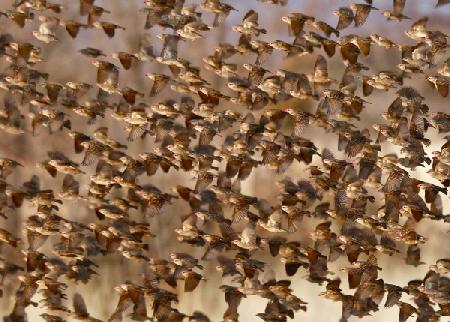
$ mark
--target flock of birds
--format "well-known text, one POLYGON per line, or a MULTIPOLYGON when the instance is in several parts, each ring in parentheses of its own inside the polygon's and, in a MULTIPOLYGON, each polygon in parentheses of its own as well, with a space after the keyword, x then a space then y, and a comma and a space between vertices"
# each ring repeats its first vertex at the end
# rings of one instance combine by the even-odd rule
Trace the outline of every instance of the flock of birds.
MULTIPOLYGON (((422 236, 415 230, 421 221, 433 220, 442 225, 450 223, 450 216, 443 213, 442 201, 450 184, 450 135, 444 145, 430 156, 424 150, 431 142, 426 136, 430 127, 443 134, 450 132, 450 114, 431 112, 419 91, 402 83, 410 77, 423 78, 441 95, 447 98, 450 84, 450 59, 446 58, 449 38, 442 31, 429 29, 427 17, 414 21, 405 33, 410 43, 401 45, 375 33, 365 37, 344 33, 347 27, 363 25, 370 14, 381 14, 394 24, 408 18, 404 0, 394 0, 392 10, 381 12, 371 0, 336 9, 338 21, 335 27, 306 13, 289 13, 278 23, 287 25, 291 41, 274 40, 267 42, 257 38, 268 31, 258 24, 258 11, 249 10, 232 30, 240 35, 237 43, 220 43, 197 67, 177 52, 179 43, 194 42, 225 21, 229 14, 243 14, 236 8, 219 0, 207 0, 197 5, 186 5, 183 0, 144 0, 145 29, 162 28, 158 38, 142 41, 139 52, 119 52, 108 56, 100 48, 88 47, 78 51, 90 59, 98 75, 90 84, 72 81, 65 83, 50 82, 51 76, 39 69, 43 47, 62 40, 56 33, 63 29, 74 39, 81 29, 101 28, 108 37, 120 37, 122 26, 107 22, 109 10, 96 5, 94 0, 79 0, 79 20, 62 20, 63 5, 43 0, 16 0, 11 9, 0 13, 0 21, 7 18, 23 29, 33 21, 40 21, 29 43, 16 40, 12 34, 0 34, 0 58, 4 64, 0 84, 4 97, 0 115, 0 129, 6 141, 13 136, 38 135, 43 126, 54 136, 66 136, 82 159, 79 164, 59 151, 49 151, 47 160, 37 162, 33 177, 19 186, 7 181, 14 172, 33 167, 3 156, 0 160, 0 195, 1 217, 6 218, 25 203, 36 209, 24 222, 23 239, 0 227, 2 250, 20 253, 24 260, 15 263, 2 256, 0 263, 1 283, 11 279, 17 283, 12 311, 4 315, 4 321, 26 322, 28 306, 45 308, 44 321, 57 322, 70 318, 82 321, 101 321, 90 314, 82 296, 76 292, 69 307, 65 290, 75 283, 88 283, 97 272, 96 256, 121 255, 126 262, 141 262, 145 268, 140 280, 129 280, 113 288, 121 296, 108 321, 211 321, 199 310, 188 316, 177 309, 177 286, 184 285, 184 292, 192 292, 207 277, 204 265, 210 261, 228 283, 219 286, 228 305, 222 320, 238 322, 241 299, 257 295, 267 300, 265 311, 256 315, 264 321, 286 321, 308 305, 292 292, 290 277, 305 274, 309 282, 325 286, 320 296, 342 303, 342 322, 353 316, 364 317, 383 307, 398 307, 400 322, 416 315, 418 322, 438 321, 450 315, 450 257, 437 260, 422 279, 411 280, 407 285, 391 285, 379 277, 378 257, 395 255, 405 248, 406 265, 421 265, 420 248, 431 236, 422 236), (172 216, 163 209, 177 198, 191 207, 174 233, 178 242, 204 250, 201 259, 187 253, 173 253, 157 258, 150 256, 155 233, 147 219, 153 216, 172 216), (275 202, 242 193, 241 184, 260 166, 282 175, 273 192, 275 202), (361 130, 355 124, 374 90, 396 92, 396 99, 386 107, 374 106, 386 121, 361 130), (290 57, 317 55, 314 69, 301 73, 280 69, 275 72, 265 69, 264 62, 276 51, 290 57), (147 73, 151 86, 147 94, 119 84, 119 77, 133 66, 150 62, 160 65, 162 73, 147 73), (402 52, 396 70, 374 73, 360 61, 376 46, 402 52), (75 130, 74 119, 85 121, 86 129, 108 114, 127 131, 128 142, 118 142, 104 125, 95 129, 90 135, 75 130), (319 149, 314 142, 302 136, 313 126, 338 136, 338 148, 346 157, 337 159, 329 148, 319 149), (171 171, 184 172, 194 179, 192 186, 178 185, 169 191, 159 189, 153 175, 171 171), (327 264, 346 257, 349 293, 343 291, 327 264), (341 81, 329 77, 327 57, 333 57, 338 50, 346 67, 341 81), (69 199, 89 208, 89 223, 73 214, 58 211, 69 199), (276 280, 268 264, 254 257, 266 252, 284 265, 286 276, 276 280), (320 219, 307 243, 297 241, 302 219, 320 219), (135 157, 126 152, 129 144, 147 138, 153 140, 155 146, 144 145, 135 157), (53 178, 63 176, 62 187, 43 188, 39 179, 47 173, 53 178), (220 91, 202 77, 210 72, 225 80, 227 91, 220 91), (438 185, 416 179, 409 172, 423 166, 438 185), (400 148, 400 155, 381 153, 385 141, 400 148), (305 172, 297 175, 288 168, 294 163, 305 163, 305 172), (294 108, 277 108, 278 103, 293 99, 299 102, 294 108), (318 106, 313 114, 302 109, 304 100, 318 106), (156 54, 152 43, 162 41, 162 52, 156 54), (169 92, 175 99, 158 100, 162 92, 169 92), (231 61, 238 56, 248 61, 241 66, 231 61), (377 211, 368 206, 377 200, 383 205, 377 211), (361 86, 363 98, 356 94, 361 86), (90 183, 80 184, 82 177, 90 183)), ((258 0, 267 4, 285 6, 288 0, 258 0)), ((446 0, 438 0, 437 7, 450 3, 446 0)))

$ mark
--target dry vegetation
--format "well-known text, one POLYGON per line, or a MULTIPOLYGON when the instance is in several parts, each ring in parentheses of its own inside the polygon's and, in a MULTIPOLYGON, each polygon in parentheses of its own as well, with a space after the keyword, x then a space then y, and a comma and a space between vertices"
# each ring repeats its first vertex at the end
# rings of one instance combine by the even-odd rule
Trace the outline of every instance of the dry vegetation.
POLYGON ((448 46, 450 0, 362 1, 356 4, 346 0, 204 0, 52 0, 0 0, 0 217, 0 312, 5 321, 226 321, 370 321, 449 321, 450 312, 450 242, 447 188, 450 184, 450 117, 445 111, 449 105, 450 65, 448 46))

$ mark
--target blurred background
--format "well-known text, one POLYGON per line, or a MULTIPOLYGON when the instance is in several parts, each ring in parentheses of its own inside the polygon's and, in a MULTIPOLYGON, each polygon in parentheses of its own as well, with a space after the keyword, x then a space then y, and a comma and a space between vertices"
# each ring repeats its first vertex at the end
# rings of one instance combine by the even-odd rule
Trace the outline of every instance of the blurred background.
MULTIPOLYGON (((78 50, 89 46, 101 49, 107 54, 121 51, 138 52, 141 39, 148 37, 157 54, 161 48, 161 41, 155 36, 163 31, 158 27, 144 31, 145 14, 139 10, 144 7, 143 0, 97 0, 95 4, 110 10, 101 20, 109 21, 125 27, 125 31, 118 30, 115 37, 110 39, 99 29, 81 30, 77 38, 73 39, 62 29, 56 32, 59 41, 43 47, 30 33, 38 28, 38 21, 29 23, 22 29, 5 18, 0 16, 0 32, 10 33, 18 40, 41 46, 45 61, 38 63, 34 68, 49 73, 49 81, 64 83, 70 80, 95 84, 96 69, 85 56, 79 55, 78 50)), ((254 0, 230 0, 226 2, 240 11, 232 13, 219 27, 204 34, 205 38, 190 42, 180 42, 179 56, 188 59, 196 66, 203 66, 201 58, 213 53, 214 47, 223 42, 236 43, 240 35, 232 31, 231 26, 239 23, 249 8, 258 11, 260 25, 269 31, 259 39, 270 41, 277 39, 293 41, 288 35, 287 26, 280 18, 290 12, 299 12, 314 16, 334 26, 338 23, 332 12, 342 6, 348 5, 352 1, 330 0, 292 0, 284 7, 261 3, 254 0)), ((36 162, 46 160, 48 150, 58 150, 80 163, 83 155, 74 155, 72 141, 65 135, 50 135, 42 128, 37 135, 15 136, 2 132, 0 142, 0 156, 15 159, 27 167, 11 175, 11 182, 19 185, 37 173, 41 178, 42 189, 61 188, 62 175, 54 179, 35 166, 36 162)), ((105 321, 112 313, 118 300, 118 294, 112 289, 126 280, 139 280, 144 268, 133 261, 125 260, 118 254, 93 259, 99 265, 98 274, 86 285, 76 285, 68 281, 68 299, 74 291, 84 295, 90 314, 105 321)), ((393 1, 375 0, 373 5, 381 10, 371 13, 366 23, 358 29, 351 27, 342 32, 366 36, 372 33, 383 35, 400 44, 407 44, 411 42, 404 33, 415 19, 425 16, 429 17, 428 28, 450 34, 450 6, 435 8, 435 0, 409 0, 403 13, 414 19, 401 22, 388 22, 380 13, 391 8, 393 1)), ((422 278, 436 259, 450 256, 450 235, 447 228, 428 220, 422 220, 417 231, 430 240, 422 247, 422 260, 425 264, 417 267, 406 265, 404 260, 406 249, 393 256, 381 255, 379 261, 383 269, 379 275, 386 282, 405 286, 410 279, 422 278)), ((187 314, 199 309, 213 320, 219 322, 226 307, 223 294, 217 287, 230 281, 223 281, 212 263, 205 263, 205 281, 192 293, 183 294, 182 289, 177 290, 180 297, 178 309, 187 314)), ((151 242, 151 252, 155 257, 166 258, 172 251, 184 251, 201 256, 201 251, 178 243, 172 230, 181 224, 180 218, 190 211, 184 202, 176 201, 165 208, 161 215, 150 219, 152 230, 158 234, 151 242)), ((341 304, 317 296, 324 288, 304 280, 307 272, 300 270, 292 279, 294 294, 308 303, 306 312, 298 312, 293 321, 338 321, 341 313, 341 304)), ((273 181, 281 178, 274 171, 258 167, 242 185, 243 193, 272 201, 279 188, 273 181)), ((144 75, 149 72, 169 72, 157 62, 140 62, 127 71, 120 70, 120 86, 128 86, 148 95, 151 83, 144 75)), ((372 124, 384 122, 380 115, 394 99, 395 91, 387 92, 376 91, 367 99, 370 103, 361 114, 361 120, 356 124, 360 129, 367 128, 375 135, 372 124)), ((275 51, 263 66, 273 72, 280 69, 311 74, 317 54, 287 60, 285 55, 275 51)), ((400 51, 372 46, 371 56, 361 57, 360 61, 372 69, 366 73, 372 74, 384 70, 393 70, 400 61, 400 51)), ((426 99, 431 111, 449 111, 450 97, 442 98, 427 82, 422 74, 406 80, 405 85, 415 86, 426 99)), ((108 116, 88 126, 83 118, 72 117, 72 129, 89 134, 99 126, 108 126, 111 137, 126 144, 126 134, 121 123, 108 116)), ((172 169, 167 175, 159 172, 148 180, 165 192, 179 183, 193 188, 194 181, 172 169)), ((345 159, 345 155, 337 152, 337 139, 333 134, 309 127, 305 134, 320 150, 327 147, 333 150, 339 158, 345 159)), ((240 306, 240 321, 257 321, 255 314, 264 310, 266 301, 256 296, 248 296, 240 306)), ((32 214, 30 205, 25 205, 7 220, 3 220, 0 224, 23 238, 22 221, 32 214)), ((86 222, 95 215, 85 205, 68 202, 62 206, 60 214, 86 222)), ((0 300, 0 315, 8 314, 13 304, 12 298, 18 284, 15 280, 5 281, 4 295, 0 300)), ((153 139, 147 136, 144 140, 137 140, 129 144, 128 154, 135 157, 145 151, 152 151, 153 139)), ((372 316, 366 317, 365 321, 398 321, 397 307, 381 309, 372 316)), ((340 81, 345 67, 338 52, 328 60, 331 77, 340 81)), ((78 1, 60 0, 64 7, 61 17, 80 21, 78 1)), ((329 269, 342 279, 341 289, 348 293, 346 273, 339 270, 350 264, 343 258, 329 265, 329 269)), ((225 80, 202 68, 202 76, 216 88, 230 95, 225 80)), ((300 107, 310 111, 315 110, 315 102, 293 99, 268 108, 300 107)), ((307 232, 319 222, 313 219, 304 219, 300 231, 289 237, 308 243, 307 232)), ((279 279, 285 277, 283 265, 277 260, 257 254, 257 257, 266 261, 279 279)), ((430 129, 427 136, 433 142, 427 149, 427 153, 438 150, 444 142, 435 129, 430 129)), ((294 163, 284 175, 296 180, 305 176, 304 166, 294 163)), ((165 89, 162 94, 146 102, 153 104, 179 95, 165 89)), ((426 173, 427 167, 411 172, 416 178, 438 183, 426 173)), ((28 308, 29 321, 40 321, 40 308, 28 308)), ((397 148, 383 144, 380 155, 399 152, 397 148)), ((248 61, 249 57, 236 55, 229 62, 241 64, 248 61)), ((0 10, 10 9, 12 1, 0 0, 0 10)), ((213 15, 203 12, 204 21, 212 26, 213 15)), ((20 262, 19 254, 6 254, 8 250, 5 246, 2 252, 20 262)), ((80 184, 88 184, 89 175, 81 177, 80 184)), ((444 213, 448 212, 449 202, 444 199, 444 213)), ((142 219, 142 215, 136 212, 135 217, 142 219)), ((119 63, 108 56, 110 62, 119 63)), ((363 96, 360 88, 356 94, 363 96)), ((231 109, 243 109, 231 105, 231 109)), ((95 170, 90 167, 88 174, 95 170)), ((195 1, 185 1, 189 5, 195 1)), ((375 204, 374 209, 382 205, 375 204)))

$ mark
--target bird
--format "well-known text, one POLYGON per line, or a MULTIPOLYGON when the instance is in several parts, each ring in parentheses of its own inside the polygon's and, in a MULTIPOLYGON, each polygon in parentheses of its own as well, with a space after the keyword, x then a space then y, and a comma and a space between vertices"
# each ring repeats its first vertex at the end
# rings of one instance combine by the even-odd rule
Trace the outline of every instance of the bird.
POLYGON ((119 79, 119 68, 113 64, 102 60, 93 60, 93 65, 97 67, 97 84, 103 89, 107 91, 113 91, 117 88, 119 79))
POLYGON ((355 11, 354 17, 355 27, 359 27, 363 25, 366 21, 369 15, 372 10, 379 10, 376 8, 369 4, 361 4, 353 3, 349 5, 349 8, 355 11))
MULTIPOLYGON (((446 206, 450 175, 450 114, 444 109, 449 85, 448 37, 442 23, 448 1, 433 1, 425 13, 405 0, 394 0, 385 7, 371 0, 343 5, 319 2, 295 8, 285 0, 265 0, 229 3, 225 0, 143 0, 139 6, 106 7, 98 0, 78 0, 74 6, 43 0, 17 0, 5 3, 0 15, 3 28, 0 34, 0 97, 0 217, 5 220, 0 229, 0 241, 4 251, 0 257, 0 293, 5 299, 4 321, 27 321, 36 307, 44 321, 96 321, 91 300, 97 296, 96 282, 111 294, 112 308, 107 305, 103 316, 110 321, 211 321, 219 315, 223 321, 242 321, 243 306, 256 304, 255 316, 268 321, 299 320, 314 307, 298 297, 295 281, 316 284, 318 297, 340 303, 340 321, 366 317, 389 307, 403 322, 414 316, 421 321, 436 321, 449 315, 449 259, 437 251, 435 258, 428 256, 429 245, 445 244, 445 227, 450 221, 446 206), (213 316, 201 306, 186 311, 186 301, 204 291, 210 294, 222 291, 226 304, 213 316), (415 276, 391 280, 385 271, 404 267, 415 276), (341 286, 340 272, 347 274, 346 288, 341 286), (108 264, 121 273, 108 276, 108 264), (379 23, 386 20, 396 28, 383 28, 379 23), (331 15, 339 17, 334 26, 331 15)), ((103 310, 104 298, 94 304, 103 310)))
POLYGON ((333 12, 333 14, 339 17, 339 20, 337 25, 336 28, 338 31, 346 28, 350 26, 351 24, 355 19, 354 13, 353 12, 350 8, 344 7, 340 7, 339 9, 333 12))
POLYGON ((406 0, 394 0, 393 3, 393 10, 391 11, 387 10, 382 13, 387 19, 388 20, 392 20, 401 21, 404 19, 410 19, 409 17, 404 15, 403 12, 404 9, 406 4, 406 0))

